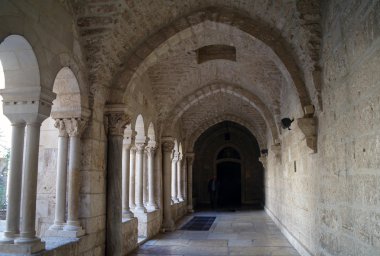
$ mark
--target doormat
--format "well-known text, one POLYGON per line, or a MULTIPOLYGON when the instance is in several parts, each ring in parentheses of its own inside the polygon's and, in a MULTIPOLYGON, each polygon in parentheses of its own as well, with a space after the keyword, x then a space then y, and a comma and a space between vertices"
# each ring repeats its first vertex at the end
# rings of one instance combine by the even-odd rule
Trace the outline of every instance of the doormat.
POLYGON ((216 218, 217 217, 207 216, 203 216, 201 217, 197 216, 195 217, 194 217, 187 223, 183 226, 182 226, 180 230, 203 231, 208 231, 212 225, 216 218))

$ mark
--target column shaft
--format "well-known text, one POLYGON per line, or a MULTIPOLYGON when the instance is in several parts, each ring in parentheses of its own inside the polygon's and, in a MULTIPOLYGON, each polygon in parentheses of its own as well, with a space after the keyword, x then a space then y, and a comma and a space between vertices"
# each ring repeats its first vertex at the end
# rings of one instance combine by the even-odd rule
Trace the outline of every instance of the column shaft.
POLYGON ((149 197, 148 206, 150 210, 154 210, 158 208, 157 207, 155 200, 155 187, 154 168, 154 153, 155 149, 153 147, 149 147, 147 150, 148 162, 148 183, 149 197))
POLYGON ((12 123, 12 135, 10 157, 10 162, 8 180, 8 202, 6 216, 6 222, 5 227, 4 236, 0 243, 9 243, 13 242, 15 236, 19 234, 20 216, 21 189, 22 181, 22 170, 24 141, 25 123, 12 123))
POLYGON ((148 162, 147 153, 145 149, 143 157, 143 203, 145 207, 148 201, 148 191, 147 187, 148 175, 147 177, 148 172, 147 170, 148 166, 148 162))
POLYGON ((129 204, 130 208, 134 209, 135 207, 135 185, 136 161, 136 151, 135 147, 132 147, 130 151, 130 177, 129 200, 129 204))
POLYGON ((38 176, 38 160, 39 146, 40 130, 41 122, 34 122, 32 123, 27 123, 26 136, 25 152, 24 165, 24 173, 22 183, 22 194, 21 215, 23 219, 21 226, 20 238, 16 239, 14 243, 31 243, 36 242, 41 240, 36 237, 35 225, 36 209, 37 180, 38 176))
POLYGON ((137 144, 136 145, 136 185, 135 183, 136 189, 136 197, 135 206, 136 204, 135 211, 138 212, 146 212, 146 209, 143 204, 143 170, 144 150, 145 144, 141 143, 137 144))
POLYGON ((68 208, 67 225, 65 226, 65 230, 70 230, 74 231, 80 229, 79 216, 78 217, 79 199, 80 179, 79 175, 80 161, 80 152, 81 148, 79 136, 70 136, 70 148, 69 152, 70 156, 69 168, 68 199, 68 208))
POLYGON ((173 203, 177 203, 179 202, 177 196, 177 158, 175 155, 174 157, 171 164, 171 193, 172 201, 173 203))
POLYGON ((122 155, 122 208, 123 218, 132 218, 134 214, 130 211, 129 200, 129 194, 130 174, 129 172, 130 168, 130 144, 126 145, 124 145, 122 155))
POLYGON ((182 191, 182 177, 181 158, 179 158, 177 162, 177 184, 178 188, 177 191, 178 197, 177 197, 179 202, 180 202, 184 201, 182 191))

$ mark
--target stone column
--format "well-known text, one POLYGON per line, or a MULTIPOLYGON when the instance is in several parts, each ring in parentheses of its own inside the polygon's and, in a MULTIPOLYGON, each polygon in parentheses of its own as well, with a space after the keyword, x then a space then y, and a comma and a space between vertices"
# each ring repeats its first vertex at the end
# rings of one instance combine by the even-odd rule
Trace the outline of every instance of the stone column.
POLYGON ((24 142, 25 122, 12 123, 12 135, 10 157, 10 164, 8 178, 8 202, 7 207, 5 228, 4 233, 4 237, 0 241, 0 243, 13 243, 14 239, 19 234, 20 216, 21 193, 22 177, 22 166, 23 152, 24 142))
POLYGON ((143 160, 143 204, 146 208, 148 200, 148 183, 148 172, 147 167, 148 169, 148 162, 147 151, 145 147, 144 151, 143 160))
POLYGON ((162 144, 162 148, 163 170, 163 224, 162 226, 164 230, 170 231, 174 229, 174 222, 172 218, 171 209, 171 182, 172 176, 171 178, 172 170, 172 154, 174 146, 174 141, 170 138, 164 138, 162 144))
POLYGON ((178 201, 177 184, 177 169, 178 153, 174 152, 173 155, 171 166, 172 175, 171 186, 171 190, 172 204, 180 202, 178 201))
POLYGON ((130 178, 129 197, 129 205, 131 209, 134 209, 135 207, 135 175, 136 157, 136 147, 134 146, 132 146, 130 150, 130 178))
POLYGON ((187 188, 188 193, 187 197, 188 203, 188 210, 189 212, 193 212, 193 198, 192 194, 193 194, 192 190, 193 184, 193 169, 194 153, 188 153, 186 154, 187 170, 187 184, 188 190, 187 188))
POLYGON ((182 160, 182 154, 180 153, 178 153, 177 168, 177 192, 178 190, 177 195, 178 195, 177 197, 179 202, 183 202, 184 201, 182 189, 182 170, 181 166, 182 160))
POLYGON ((129 194, 130 176, 130 152, 131 144, 130 142, 126 142, 123 146, 122 159, 122 210, 123 218, 125 218, 129 219, 134 217, 133 213, 130 210, 129 194))
POLYGON ((136 149, 136 182, 135 186, 136 186, 135 212, 141 213, 145 213, 146 209, 143 203, 143 161, 144 157, 145 139, 139 140, 136 137, 136 143, 135 141, 136 149))
POLYGON ((182 169, 183 175, 182 173, 183 181, 182 179, 183 196, 184 200, 187 200, 188 196, 187 181, 188 176, 187 175, 187 163, 186 158, 183 158, 182 169))
POLYGON ((84 130, 86 123, 86 121, 80 118, 72 118, 70 119, 65 119, 65 124, 70 141, 69 152, 68 188, 68 205, 67 222, 63 229, 66 231, 71 231, 73 234, 69 236, 74 236, 78 237, 84 235, 84 231, 80 225, 79 218, 79 204, 80 182, 81 148, 81 143, 80 139, 81 135, 84 130))
POLYGON ((111 112, 106 112, 106 126, 108 135, 107 142, 107 204, 106 208, 107 213, 106 226, 106 255, 110 255, 121 256, 122 254, 123 243, 122 236, 122 193, 121 189, 122 185, 122 170, 123 138, 125 126, 129 121, 127 117, 123 112, 115 111, 111 112))
POLYGON ((64 122, 62 119, 57 119, 55 123, 55 127, 59 130, 58 145, 57 173, 56 180, 56 198, 55 213, 55 217, 54 224, 48 229, 53 230, 59 230, 63 228, 65 222, 66 202, 66 197, 67 175, 67 165, 68 143, 68 136, 64 122))
POLYGON ((35 225, 37 188, 38 168, 39 139, 40 137, 40 128, 42 120, 34 120, 31 122, 27 122, 26 135, 25 151, 24 164, 23 162, 24 170, 22 184, 22 197, 21 212, 22 220, 21 224, 20 237, 15 240, 15 244, 29 244, 40 243, 40 238, 36 237, 35 225))
POLYGON ((153 211, 157 209, 157 205, 155 201, 155 186, 154 167, 154 162, 155 146, 151 145, 148 145, 147 149, 148 163, 148 189, 149 193, 148 198, 149 199, 148 202, 147 206, 150 211, 153 211))

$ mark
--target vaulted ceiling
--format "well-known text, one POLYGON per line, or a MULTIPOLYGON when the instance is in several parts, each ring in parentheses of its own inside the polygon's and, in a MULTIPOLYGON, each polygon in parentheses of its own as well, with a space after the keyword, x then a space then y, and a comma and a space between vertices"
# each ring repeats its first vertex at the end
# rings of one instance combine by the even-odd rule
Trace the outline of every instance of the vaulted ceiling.
POLYGON ((281 116, 281 98, 284 90, 296 95, 300 108, 312 104, 319 106, 319 88, 316 79, 305 79, 317 75, 320 39, 319 4, 312 0, 286 1, 259 0, 255 1, 215 0, 135 0, 96 0, 80 1, 72 0, 71 4, 75 14, 80 35, 87 57, 90 78, 90 82, 104 85, 111 88, 109 102, 124 102, 126 95, 133 95, 141 80, 148 81, 158 118, 158 122, 165 125, 173 119, 173 125, 179 123, 187 137, 197 129, 222 118, 239 119, 253 130, 262 145, 269 131, 275 140, 278 136, 278 126, 281 116), (197 64, 196 50, 207 45, 228 45, 236 48, 236 61, 227 60, 222 58, 197 64), (223 86, 214 90, 207 91, 211 85, 223 86), (233 88, 226 89, 225 85, 233 88))

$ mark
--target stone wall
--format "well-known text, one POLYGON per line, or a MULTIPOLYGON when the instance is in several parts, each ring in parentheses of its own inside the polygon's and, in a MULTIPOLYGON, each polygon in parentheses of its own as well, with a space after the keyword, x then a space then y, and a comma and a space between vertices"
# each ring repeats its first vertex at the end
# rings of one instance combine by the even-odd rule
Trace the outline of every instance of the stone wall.
MULTIPOLYGON (((282 131, 282 152, 280 160, 270 151, 266 175, 266 207, 284 228, 284 232, 289 232, 293 242, 304 247, 303 254, 322 255, 380 255, 380 236, 379 219, 380 193, 379 189, 380 179, 379 169, 380 163, 379 129, 380 125, 380 71, 380 1, 323 1, 323 49, 322 53, 323 83, 322 91, 323 111, 318 116, 318 153, 309 154, 302 134, 298 127, 297 122, 293 123, 291 131, 282 131)), ((290 117, 299 117, 296 106, 288 108, 290 117)), ((286 96, 283 103, 291 106, 294 102, 288 100, 286 96)))

